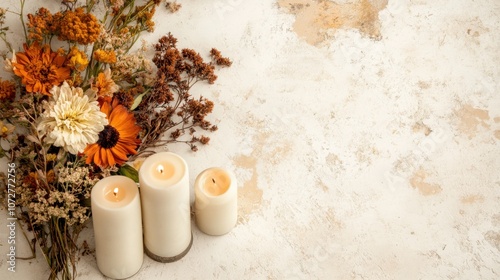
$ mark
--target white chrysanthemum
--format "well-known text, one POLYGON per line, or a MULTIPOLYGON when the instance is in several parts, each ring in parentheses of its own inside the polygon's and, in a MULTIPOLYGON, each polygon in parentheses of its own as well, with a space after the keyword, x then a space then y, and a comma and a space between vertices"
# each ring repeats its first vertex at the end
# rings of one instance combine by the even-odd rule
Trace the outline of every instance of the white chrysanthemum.
POLYGON ((83 152, 87 145, 97 142, 99 133, 103 130, 108 121, 105 114, 101 112, 97 101, 95 92, 91 90, 84 93, 82 89, 71 87, 65 82, 59 87, 56 86, 51 89, 52 98, 45 106, 40 122, 37 128, 42 135, 46 135, 45 142, 63 148, 70 153, 75 154, 83 152))

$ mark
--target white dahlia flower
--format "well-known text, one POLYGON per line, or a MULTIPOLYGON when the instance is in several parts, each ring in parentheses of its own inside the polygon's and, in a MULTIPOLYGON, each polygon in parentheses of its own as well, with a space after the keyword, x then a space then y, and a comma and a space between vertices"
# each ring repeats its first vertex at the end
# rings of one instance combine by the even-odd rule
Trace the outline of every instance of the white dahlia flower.
POLYGON ((56 86, 52 88, 50 92, 52 96, 49 102, 44 105, 44 111, 41 116, 37 129, 41 134, 46 136, 44 141, 49 144, 60 147, 72 154, 77 154, 84 151, 87 145, 97 142, 99 133, 103 130, 108 121, 105 114, 101 112, 97 101, 95 92, 91 89, 84 93, 82 89, 69 86, 65 81, 60 87, 56 86))

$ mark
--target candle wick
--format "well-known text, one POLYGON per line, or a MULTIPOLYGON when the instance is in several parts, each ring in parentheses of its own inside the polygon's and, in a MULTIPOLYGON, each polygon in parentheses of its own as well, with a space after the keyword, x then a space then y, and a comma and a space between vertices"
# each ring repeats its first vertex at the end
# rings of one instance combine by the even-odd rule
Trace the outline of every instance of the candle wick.
POLYGON ((216 182, 214 178, 212 178, 212 181, 215 185, 216 183, 216 182))

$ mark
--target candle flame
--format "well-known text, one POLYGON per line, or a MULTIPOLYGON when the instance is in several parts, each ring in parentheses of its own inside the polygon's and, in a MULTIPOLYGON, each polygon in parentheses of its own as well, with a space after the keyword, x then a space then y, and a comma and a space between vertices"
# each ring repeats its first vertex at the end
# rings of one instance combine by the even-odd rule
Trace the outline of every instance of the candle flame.
POLYGON ((163 174, 164 173, 164 169, 163 165, 160 164, 156 169, 160 174, 163 174))
POLYGON ((119 190, 118 188, 114 188, 114 189, 113 193, 115 197, 116 197, 119 190))

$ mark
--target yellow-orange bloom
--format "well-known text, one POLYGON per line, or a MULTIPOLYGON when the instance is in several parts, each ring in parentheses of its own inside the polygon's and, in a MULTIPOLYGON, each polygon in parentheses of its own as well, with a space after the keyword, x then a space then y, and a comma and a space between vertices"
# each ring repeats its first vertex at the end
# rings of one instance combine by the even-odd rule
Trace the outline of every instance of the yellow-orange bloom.
POLYGON ((78 8, 74 11, 68 10, 62 16, 60 25, 59 36, 60 40, 74 41, 80 44, 87 45, 95 42, 98 38, 101 30, 101 26, 98 21, 94 15, 89 13, 85 13, 83 8, 78 8))
POLYGON ((92 89, 97 92, 98 97, 99 96, 113 96, 113 95, 117 90, 118 92, 119 87, 113 80, 111 76, 111 71, 108 67, 104 72, 99 73, 94 84, 92 85, 92 89))
POLYGON ((5 81, 0 78, 0 101, 2 101, 13 100, 15 96, 16 92, 16 87, 14 83, 10 81, 6 80, 5 81))
POLYGON ((68 55, 69 59, 68 66, 81 72, 82 71, 86 68, 89 62, 87 57, 85 53, 81 51, 75 46, 73 46, 70 51, 68 55))
POLYGON ((116 53, 113 51, 115 50, 104 51, 106 50, 99 49, 94 52, 94 59, 100 62, 104 63, 113 64, 117 62, 116 53))
POLYGON ((4 123, 4 121, 0 120, 0 137, 2 138, 6 138, 15 130, 15 126, 11 124, 7 123, 4 123))
POLYGON ((53 16, 48 9, 42 7, 34 14, 27 14, 28 20, 28 25, 27 23, 28 31, 28 38, 36 41, 41 42, 45 36, 50 35, 53 30, 52 30, 56 25, 53 19, 53 16))
POLYGON ((88 145, 84 152, 87 157, 86 162, 88 164, 93 163, 103 168, 120 165, 127 161, 128 155, 137 153, 136 149, 140 142, 137 136, 141 129, 136 123, 135 117, 124 106, 119 105, 117 101, 110 102, 104 101, 101 107, 101 111, 107 115, 109 123, 99 134, 99 140, 94 144, 88 145))
POLYGON ((25 52, 20 52, 16 53, 16 59, 12 63, 14 73, 21 78, 22 82, 25 86, 27 92, 38 92, 50 96, 49 90, 54 86, 58 86, 65 80, 69 78, 71 73, 70 68, 64 66, 65 60, 66 58, 51 50, 49 45, 45 45, 41 48, 38 43, 35 43, 30 46, 24 44, 24 48, 25 52))

